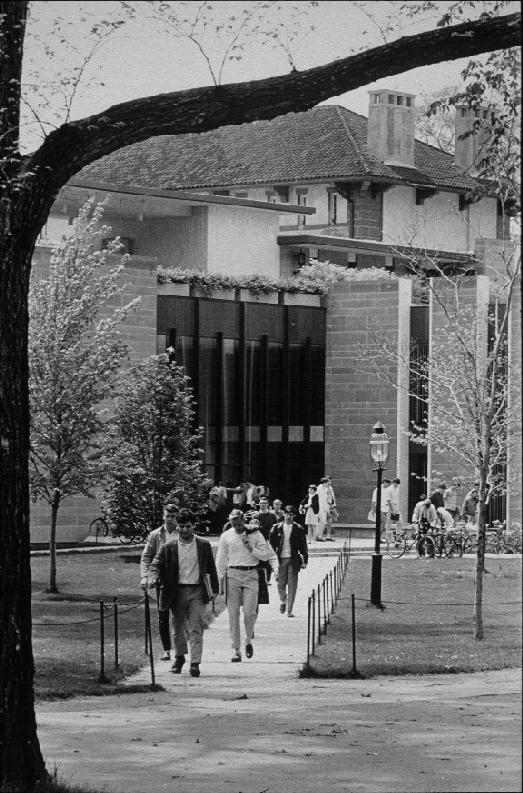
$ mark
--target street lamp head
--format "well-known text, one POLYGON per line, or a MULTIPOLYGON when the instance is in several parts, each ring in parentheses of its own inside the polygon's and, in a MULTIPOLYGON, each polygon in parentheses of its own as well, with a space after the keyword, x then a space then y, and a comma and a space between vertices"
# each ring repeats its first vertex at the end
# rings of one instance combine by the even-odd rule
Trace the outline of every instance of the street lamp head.
POLYGON ((388 458, 388 452, 389 442, 388 437, 381 422, 377 422, 373 428, 370 440, 370 454, 372 462, 379 464, 385 463, 388 458))

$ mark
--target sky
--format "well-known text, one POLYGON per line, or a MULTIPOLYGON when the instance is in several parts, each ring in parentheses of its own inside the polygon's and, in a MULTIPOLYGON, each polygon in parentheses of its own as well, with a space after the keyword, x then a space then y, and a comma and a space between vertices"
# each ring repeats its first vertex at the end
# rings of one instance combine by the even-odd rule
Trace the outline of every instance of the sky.
MULTIPOLYGON (((127 22, 108 38, 85 63, 78 88, 73 91, 73 81, 92 40, 88 31, 97 22, 113 18, 121 12, 121 4, 113 1, 89 0, 85 2, 36 0, 30 4, 31 13, 25 47, 26 65, 23 80, 33 88, 27 90, 25 148, 34 148, 33 142, 46 121, 56 123, 65 121, 64 98, 75 94, 70 107, 70 118, 81 118, 101 111, 113 104, 139 97, 211 84, 212 80, 205 58, 217 63, 223 53, 223 45, 215 28, 216 24, 237 26, 243 17, 256 3, 224 0, 202 4, 196 1, 171 3, 179 14, 193 21, 201 5, 205 6, 206 24, 196 28, 196 36, 204 54, 188 38, 176 35, 172 28, 162 28, 150 18, 151 3, 129 2, 137 17, 127 22)), ((262 23, 262 32, 248 37, 240 58, 227 64, 221 82, 238 82, 287 73, 291 67, 285 50, 271 46, 276 34, 284 40, 298 70, 310 68, 405 35, 434 27, 438 16, 435 12, 423 19, 408 20, 398 12, 403 2, 351 2, 344 0, 321 0, 313 6, 305 0, 287 1, 272 4, 262 23), (401 33, 397 26, 402 19, 401 33)), ((460 72, 467 61, 457 60, 415 70, 370 84, 329 100, 366 115, 369 90, 385 87, 418 95, 460 83, 460 72)), ((519 3, 509 3, 506 14, 519 9, 519 3)), ((449 6, 448 2, 440 2, 439 7, 449 6)))

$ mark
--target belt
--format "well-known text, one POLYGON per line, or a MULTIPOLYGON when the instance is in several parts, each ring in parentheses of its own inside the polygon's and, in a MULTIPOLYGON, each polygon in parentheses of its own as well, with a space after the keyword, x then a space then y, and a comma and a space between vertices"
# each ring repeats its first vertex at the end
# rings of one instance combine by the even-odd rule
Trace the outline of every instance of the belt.
POLYGON ((251 566, 235 565, 231 565, 230 564, 229 569, 236 569, 244 571, 256 569, 258 565, 251 566))
POLYGON ((189 584, 181 583, 183 584, 178 584, 179 587, 193 587, 200 586, 200 583, 189 584))

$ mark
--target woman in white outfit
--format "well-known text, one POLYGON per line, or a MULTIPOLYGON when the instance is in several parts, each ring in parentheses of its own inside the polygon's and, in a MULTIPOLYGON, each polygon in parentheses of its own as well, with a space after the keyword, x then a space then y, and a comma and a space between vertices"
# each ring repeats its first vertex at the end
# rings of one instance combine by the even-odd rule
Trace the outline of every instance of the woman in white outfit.
POLYGON ((308 486, 308 494, 300 503, 300 514, 305 515, 305 524, 307 528, 307 538, 309 543, 315 541, 318 526, 319 512, 319 499, 317 493, 317 489, 316 485, 312 484, 308 486))

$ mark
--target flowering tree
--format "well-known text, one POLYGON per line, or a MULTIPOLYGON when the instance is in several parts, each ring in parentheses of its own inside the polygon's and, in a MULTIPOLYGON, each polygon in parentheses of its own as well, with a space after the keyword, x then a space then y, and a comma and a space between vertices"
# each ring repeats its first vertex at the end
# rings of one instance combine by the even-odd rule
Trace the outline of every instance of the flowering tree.
POLYGON ((56 592, 56 532, 58 511, 64 499, 77 494, 91 495, 92 488, 101 482, 103 467, 100 455, 104 428, 103 400, 111 396, 117 375, 128 350, 119 337, 119 326, 138 299, 120 307, 114 306, 114 299, 122 293, 121 276, 123 265, 108 267, 108 259, 119 252, 120 246, 117 240, 101 251, 101 240, 109 234, 110 228, 102 224, 103 206, 90 200, 81 209, 70 237, 62 242, 52 254, 48 279, 32 282, 29 298, 30 465, 29 469, 32 498, 45 500, 50 505, 50 555, 49 592, 56 592), (103 306, 111 306, 111 317, 102 316, 103 306))
POLYGON ((205 478, 201 468, 199 442, 201 433, 192 433, 193 397, 188 378, 181 367, 169 362, 168 355, 150 356, 124 373, 115 404, 115 413, 106 442, 108 477, 105 487, 104 506, 111 524, 122 534, 142 532, 144 536, 162 522, 163 506, 167 497, 176 498, 181 506, 188 506, 197 511, 201 508, 205 478))

